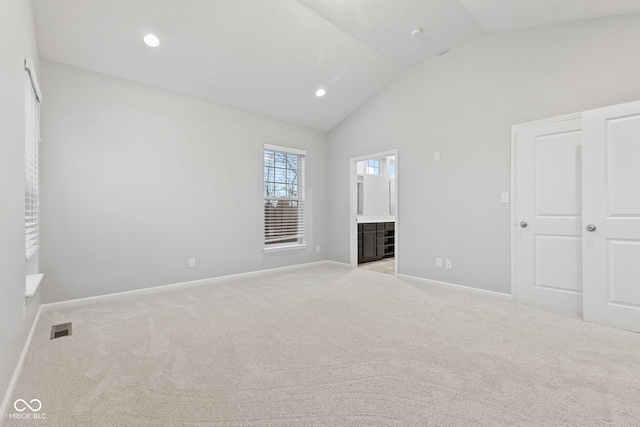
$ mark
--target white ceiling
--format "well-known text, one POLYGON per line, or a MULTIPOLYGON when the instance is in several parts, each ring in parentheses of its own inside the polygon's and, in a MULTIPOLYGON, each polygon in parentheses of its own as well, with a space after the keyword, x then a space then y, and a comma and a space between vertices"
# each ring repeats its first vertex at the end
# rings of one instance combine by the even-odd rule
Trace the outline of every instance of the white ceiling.
POLYGON ((48 59, 321 130, 330 130, 402 71, 409 67, 487 33, 640 11, 640 0, 34 0, 38 38, 41 56, 48 59), (141 39, 149 32, 160 37, 160 48, 148 48, 141 39), (327 96, 317 99, 314 94, 319 87, 327 88, 327 96), (412 38, 409 34, 415 27, 424 30, 420 38, 412 38))

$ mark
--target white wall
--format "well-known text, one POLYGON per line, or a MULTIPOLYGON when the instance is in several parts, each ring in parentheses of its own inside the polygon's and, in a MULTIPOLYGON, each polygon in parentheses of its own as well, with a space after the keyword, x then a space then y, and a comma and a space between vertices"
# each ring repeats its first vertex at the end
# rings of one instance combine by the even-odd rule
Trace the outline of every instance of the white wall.
POLYGON ((41 207, 44 229, 41 268, 45 275, 42 301, 51 302, 111 293, 327 259, 327 169, 328 137, 326 133, 293 125, 49 61, 42 60, 42 85, 47 97, 43 106, 41 163, 42 197, 41 207), (307 248, 303 250, 263 254, 263 146, 264 142, 306 150, 307 248), (188 269, 188 258, 196 258, 196 268, 188 269))
POLYGON ((349 158, 398 148, 398 179, 399 273, 502 292, 510 293, 510 204, 500 204, 500 193, 510 191, 510 129, 513 124, 640 99, 640 14, 564 24, 486 36, 452 50, 448 53, 407 70, 330 133, 330 190, 332 201, 330 213, 330 259, 349 262, 349 158), (453 270, 435 267, 435 257, 452 258, 453 270), (432 161, 435 151, 441 152, 442 159, 438 164, 432 161))
POLYGON ((363 216, 390 216, 389 182, 389 178, 385 176, 372 175, 368 174, 363 174, 363 191, 364 195, 363 200, 363 216))
MULTIPOLYGON (((22 350, 40 304, 40 292, 27 301, 26 314, 23 320, 23 303, 25 303, 25 247, 24 224, 25 123, 24 114, 24 58, 30 56, 38 67, 38 50, 35 38, 34 22, 31 2, 26 0, 4 0, 0 5, 0 326, 0 397, 0 401, 7 405, 9 397, 6 393, 22 350)), ((0 418, 3 414, 4 405, 0 410, 0 418)))

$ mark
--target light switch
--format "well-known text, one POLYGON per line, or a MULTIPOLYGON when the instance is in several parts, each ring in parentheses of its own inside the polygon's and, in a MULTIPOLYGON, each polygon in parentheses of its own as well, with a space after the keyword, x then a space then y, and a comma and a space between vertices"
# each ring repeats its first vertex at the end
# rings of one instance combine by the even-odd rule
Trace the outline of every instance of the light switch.
POLYGON ((509 193, 501 193, 501 197, 500 200, 502 204, 506 204, 509 203, 509 193))
POLYGON ((440 160, 440 152, 435 152, 434 155, 434 162, 439 162, 440 160))

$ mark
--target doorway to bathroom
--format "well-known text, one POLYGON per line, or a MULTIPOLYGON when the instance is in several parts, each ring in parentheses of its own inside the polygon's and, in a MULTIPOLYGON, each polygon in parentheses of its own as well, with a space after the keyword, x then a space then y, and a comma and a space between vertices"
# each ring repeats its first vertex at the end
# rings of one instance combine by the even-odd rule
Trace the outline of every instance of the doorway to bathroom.
POLYGON ((352 266, 382 273, 393 274, 398 274, 398 190, 398 160, 397 149, 386 152, 372 154, 351 159, 351 236, 350 241, 351 253, 350 262, 352 266))

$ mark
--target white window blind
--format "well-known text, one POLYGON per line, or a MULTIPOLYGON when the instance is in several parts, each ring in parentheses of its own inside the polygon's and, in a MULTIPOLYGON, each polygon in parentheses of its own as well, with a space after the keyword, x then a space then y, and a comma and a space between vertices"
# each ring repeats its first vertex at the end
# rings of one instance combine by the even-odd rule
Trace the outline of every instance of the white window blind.
POLYGON ((264 198, 265 246, 271 245, 276 246, 298 244, 304 243, 305 233, 305 165, 306 151, 264 144, 264 198))
POLYGON ((25 70, 24 86, 25 94, 25 228, 26 250, 26 259, 28 260, 38 251, 38 234, 39 228, 38 207, 39 203, 38 184, 38 147, 40 136, 40 99, 39 90, 33 68, 30 64, 30 60, 25 62, 25 70))

